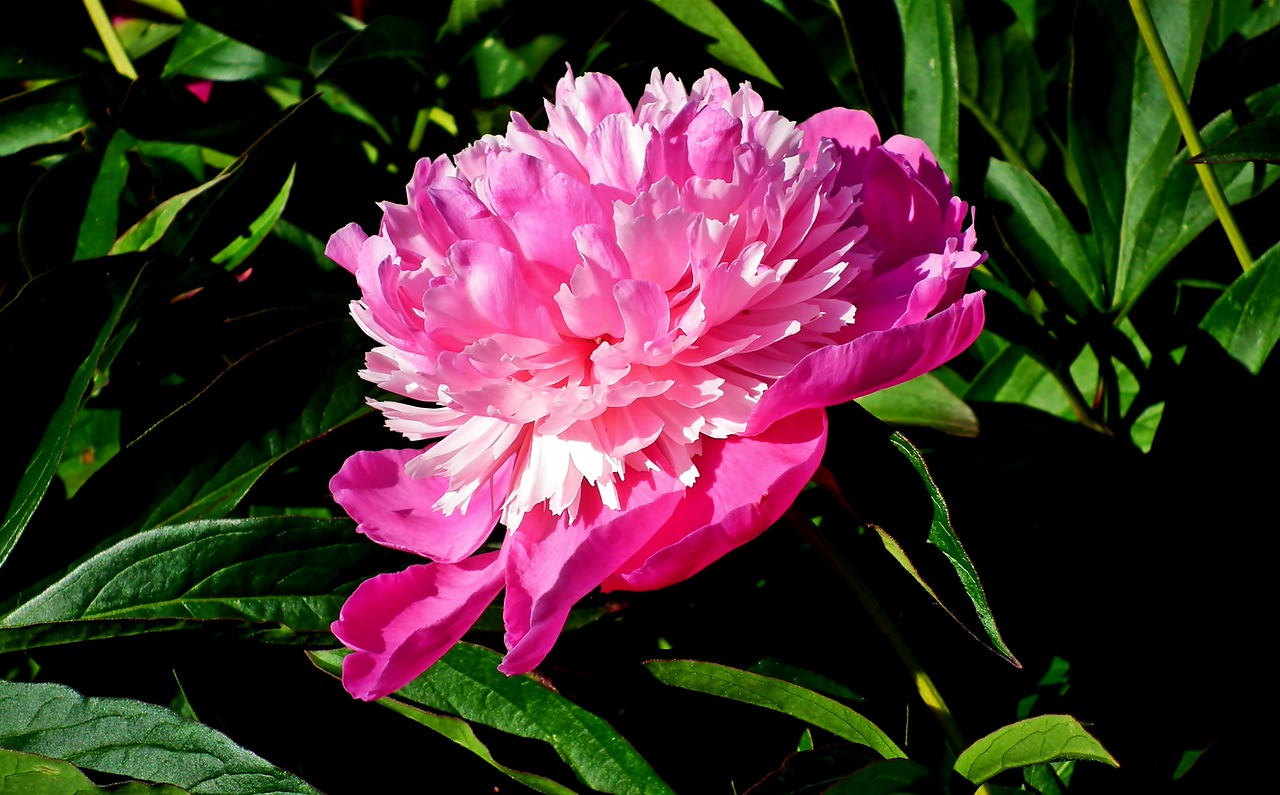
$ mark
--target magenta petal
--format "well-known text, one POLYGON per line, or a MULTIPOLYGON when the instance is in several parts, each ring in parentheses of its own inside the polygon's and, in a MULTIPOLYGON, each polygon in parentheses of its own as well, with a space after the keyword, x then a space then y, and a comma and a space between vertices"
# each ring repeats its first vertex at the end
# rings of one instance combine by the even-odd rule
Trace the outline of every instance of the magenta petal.
POLYGON ((983 292, 966 294, 959 302, 920 323, 868 333, 848 343, 819 349, 805 357, 787 374, 767 390, 748 421, 747 434, 759 433, 781 418, 807 408, 836 405, 909 380, 941 365, 962 351, 977 338, 984 324, 983 292))
POLYGON ((331 631, 354 652, 343 661, 343 684, 352 695, 363 700, 375 700, 406 685, 442 657, 466 633, 501 589, 503 581, 503 553, 491 552, 453 564, 432 563, 414 566, 402 572, 380 575, 362 583, 348 599, 331 631))
POLYGON ((368 236, 357 223, 350 223, 332 234, 326 246, 325 255, 352 273, 356 273, 359 262, 359 253, 368 236))
POLYGON ((605 590, 654 590, 685 580, 732 550, 755 538, 781 517, 816 470, 826 445, 827 431, 825 411, 812 408, 776 421, 759 435, 706 443, 698 465, 704 473, 666 524, 637 555, 602 584, 605 590))
POLYGON ((662 473, 630 473, 618 490, 622 508, 616 511, 603 506, 596 491, 584 493, 581 512, 576 521, 569 524, 567 515, 554 516, 542 505, 525 516, 518 530, 507 537, 507 594, 504 605, 505 641, 509 651, 498 669, 510 675, 526 672, 539 665, 556 641, 571 608, 642 547, 678 508, 685 488, 676 480, 662 473))
POLYGON ((359 452, 349 457, 329 483, 334 498, 359 525, 357 529, 379 544, 447 563, 462 560, 479 548, 497 524, 501 501, 495 494, 504 493, 510 467, 505 467, 491 480, 485 481, 473 496, 466 512, 456 511, 447 517, 433 507, 448 488, 448 479, 444 477, 414 479, 405 474, 405 464, 423 451, 410 449, 359 452))

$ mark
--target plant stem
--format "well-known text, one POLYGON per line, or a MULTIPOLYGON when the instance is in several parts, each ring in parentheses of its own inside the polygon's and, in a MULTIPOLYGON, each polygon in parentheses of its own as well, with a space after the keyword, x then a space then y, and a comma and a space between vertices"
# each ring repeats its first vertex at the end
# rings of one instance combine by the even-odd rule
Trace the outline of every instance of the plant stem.
POLYGON ((84 5, 100 38, 103 43, 110 61, 118 73, 132 80, 136 80, 138 76, 125 51, 102 5, 100 0, 83 0, 84 5))
POLYGON ((866 583, 850 563, 829 541, 807 516, 794 507, 785 514, 788 520, 822 556, 853 592, 881 631, 889 640, 896 654, 913 679, 919 695, 940 725, 946 737, 957 753, 966 747, 958 725, 933 681, 918 660, 891 618, 872 593, 866 583))
MULTIPOLYGON (((1192 119, 1178 80, 1159 35, 1146 0, 1130 0, 1130 5, 1141 34, 1187 145, 1188 152, 1193 157, 1197 156, 1205 149, 1192 119)), ((1248 271, 1253 266, 1253 259, 1230 210, 1224 193, 1210 165, 1197 163, 1195 167, 1217 216, 1230 241, 1243 270, 1248 271)))

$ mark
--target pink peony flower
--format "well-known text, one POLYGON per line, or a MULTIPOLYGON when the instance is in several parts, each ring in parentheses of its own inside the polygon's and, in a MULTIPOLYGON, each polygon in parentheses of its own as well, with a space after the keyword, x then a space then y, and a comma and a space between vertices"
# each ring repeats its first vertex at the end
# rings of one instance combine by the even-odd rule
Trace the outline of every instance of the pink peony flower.
POLYGON ((375 401, 390 427, 414 441, 437 440, 422 449, 357 452, 330 482, 334 497, 372 540, 433 561, 364 582, 347 601, 332 631, 355 652, 345 659, 343 683, 359 699, 379 698, 411 681, 454 645, 503 589, 506 655, 500 669, 511 675, 535 668, 552 648, 572 605, 594 589, 657 589, 683 580, 765 530, 786 510, 821 462, 827 431, 824 408, 902 382, 950 360, 976 338, 983 324, 982 293, 963 293, 967 272, 982 260, 967 211, 922 141, 898 135, 882 143, 872 118, 859 111, 833 108, 798 125, 769 110, 747 84, 736 90, 710 69, 691 88, 656 71, 635 108, 612 79, 599 73, 561 79, 543 131, 515 113, 504 136, 485 136, 455 157, 419 161, 404 204, 384 203, 380 232, 371 238, 353 223, 333 235, 326 253, 356 276, 363 298, 351 306, 355 320, 381 345, 368 353, 363 377, 410 401, 375 401), (497 548, 480 552, 500 522, 506 529, 497 548))

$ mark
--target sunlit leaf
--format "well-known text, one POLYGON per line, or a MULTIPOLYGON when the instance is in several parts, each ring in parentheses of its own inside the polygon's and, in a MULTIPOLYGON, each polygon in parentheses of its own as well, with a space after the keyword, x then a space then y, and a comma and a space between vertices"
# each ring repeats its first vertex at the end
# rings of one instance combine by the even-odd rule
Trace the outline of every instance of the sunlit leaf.
MULTIPOLYGON (((512 734, 547 742, 587 785, 600 792, 669 795, 670 789, 625 739, 604 720, 574 704, 530 675, 508 677, 496 670, 501 656, 481 647, 460 643, 418 678, 384 701, 409 702, 512 734)), ((343 652, 323 652, 310 655, 319 667, 335 675, 339 674, 343 652)), ((440 725, 447 732, 460 731, 456 725, 440 725)))
POLYGON ((528 77, 528 72, 524 61, 519 54, 508 48, 501 38, 494 36, 488 36, 476 45, 472 52, 478 80, 480 96, 487 99, 497 98, 507 93, 528 77))
POLYGON ((1213 305, 1200 324, 1200 328, 1212 335, 1230 355, 1256 374, 1260 372, 1264 363, 1280 337, 1280 263, 1280 245, 1276 245, 1259 258, 1253 268, 1239 276, 1213 305))
POLYGON ((77 766, 141 780, 171 784, 198 793, 235 793, 239 795, 319 795, 317 791, 302 780, 275 767, 209 727, 185 719, 168 710, 150 704, 118 698, 87 698, 64 686, 52 684, 22 684, 0 681, 0 748, 66 760, 77 766))
POLYGON ((287 64, 264 52, 234 39, 214 29, 188 19, 184 24, 162 73, 161 78, 169 78, 178 75, 218 81, 239 81, 279 74, 287 70, 287 64))
POLYGON ((848 741, 869 747, 886 758, 906 757, 899 747, 876 726, 860 714, 832 699, 788 682, 712 663, 688 660, 656 660, 646 663, 647 670, 664 683, 777 711, 828 731, 848 741))
POLYGON ((441 33, 459 34, 468 26, 478 21, 483 14, 491 10, 500 8, 505 4, 505 0, 451 0, 449 12, 446 23, 441 27, 441 33))
POLYGON ((88 478, 110 460, 120 449, 119 429, 121 412, 117 409, 85 409, 78 414, 71 428, 63 458, 56 471, 67 489, 68 497, 72 497, 88 478))
POLYGON ((891 425, 927 427, 960 436, 976 436, 978 432, 978 421, 971 408, 934 375, 926 374, 909 381, 858 399, 858 403, 882 421, 891 425))
POLYGON ((43 756, 0 749, 0 795, 188 795, 187 791, 165 784, 152 785, 133 782, 108 790, 98 787, 73 765, 61 760, 43 756))
POLYGON ((950 3, 945 0, 895 0, 903 36, 904 65, 903 84, 903 133, 925 140, 943 170, 954 177, 958 174, 959 94, 954 27, 950 3))
POLYGON ((71 82, 61 82, 31 90, 0 100, 0 158, 31 147, 59 140, 87 126, 91 119, 85 98, 79 85, 71 82))
POLYGON ((901 434, 895 432, 891 437, 892 443, 910 462, 928 489, 933 506, 933 519, 928 538, 929 543, 939 548, 952 564, 973 604, 982 625, 995 648, 1003 657, 1016 666, 1022 666, 1003 641, 975 569, 951 525, 948 508, 919 451, 901 434))
POLYGON ((212 262, 221 266, 230 271, 239 266, 260 244, 280 217, 288 200, 296 169, 296 165, 290 172, 283 185, 267 207, 249 226, 249 234, 239 236, 211 258, 212 262))
POLYGON ((87 259, 107 254, 116 239, 120 197, 124 189, 129 169, 127 151, 136 143, 136 139, 124 130, 116 130, 103 152, 98 172, 91 188, 87 205, 77 238, 74 259, 87 259))
POLYGON ((981 784, 1003 771, 1064 759, 1092 760, 1118 767, 1118 763, 1078 721, 1068 715, 1044 715, 1031 718, 1003 727, 975 742, 961 753, 954 766, 955 771, 975 785, 981 784))
POLYGON ((754 48, 721 9, 711 0, 649 0, 655 5, 688 27, 715 40, 707 46, 707 52, 727 65, 780 88, 780 83, 754 48))

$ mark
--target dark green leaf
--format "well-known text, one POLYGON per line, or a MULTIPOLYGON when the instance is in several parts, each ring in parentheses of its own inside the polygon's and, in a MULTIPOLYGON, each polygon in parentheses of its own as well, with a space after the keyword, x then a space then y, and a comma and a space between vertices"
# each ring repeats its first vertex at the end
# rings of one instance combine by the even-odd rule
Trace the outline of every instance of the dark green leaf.
POLYGON ((253 47, 233 39, 214 29, 188 19, 184 24, 162 73, 161 78, 169 78, 178 75, 218 81, 238 81, 280 74, 288 69, 285 63, 253 47))
POLYGON ((1004 159, 1029 170, 1039 166, 1047 152, 1047 144, 1036 128, 1036 120, 1046 111, 1045 78, 1040 68, 1032 41, 1019 25, 1010 25, 998 33, 987 36, 974 56, 978 60, 977 74, 970 81, 973 85, 961 84, 961 103, 971 111, 1000 147, 1004 159))
POLYGON ((349 521, 288 517, 207 521, 155 528, 130 537, 92 556, 0 620, 0 639, 11 629, 21 631, 33 625, 92 620, 149 619, 232 619, 245 622, 281 624, 297 631, 324 632, 337 616, 342 602, 355 585, 395 562, 393 557, 354 532, 349 521))
POLYGON ((892 444, 908 459, 928 489, 934 510, 932 523, 928 539, 929 543, 939 548, 951 562, 974 606, 980 621, 995 648, 1003 657, 1016 666, 1021 665, 1001 637, 975 569, 951 525, 947 506, 920 453, 905 437, 895 432, 891 437, 892 444))
MULTIPOLYGON (((508 733, 547 742, 588 786, 606 793, 649 793, 668 795, 672 791, 631 745, 604 720, 583 709, 529 675, 508 677, 497 671, 500 655, 481 647, 460 643, 418 678, 386 700, 410 702, 508 733)), ((310 655, 320 668, 336 675, 340 671, 342 652, 324 652, 310 655)))
POLYGON ((86 698, 67 687, 51 684, 18 684, 0 681, 0 748, 62 759, 84 768, 182 787, 197 795, 201 793, 235 793, 239 795, 318 795, 317 790, 232 742, 226 736, 206 726, 186 720, 168 710, 146 703, 114 698, 86 698))
POLYGON ((860 701, 864 699, 840 683, 812 671, 789 664, 774 658, 765 658, 758 661, 747 669, 751 673, 778 679, 836 698, 847 700, 860 701))
POLYGON ((895 0, 903 36, 904 65, 903 84, 903 133, 925 140, 943 170, 954 177, 958 172, 959 90, 954 26, 950 4, 947 0, 895 0))
POLYGON ((781 87, 780 83, 756 51, 732 22, 712 0, 649 0, 655 5, 688 27, 716 41, 707 46, 708 53, 730 67, 759 78, 772 85, 781 87))
POLYGON ((420 58, 427 53, 430 39, 427 32, 418 22, 402 17, 388 15, 379 17, 360 30, 341 32, 319 43, 312 49, 309 67, 313 75, 318 77, 335 66, 371 59, 401 57, 420 58))
POLYGON ((74 259, 86 259, 107 255, 116 239, 120 197, 124 189, 129 169, 126 153, 136 142, 135 138, 123 130, 117 130, 104 150, 98 172, 91 188, 87 205, 77 238, 74 259))
MULTIPOLYGON (((204 629, 222 629, 210 626, 212 622, 174 619, 91 619, 82 621, 71 621, 0 628, 0 653, 19 652, 45 647, 70 645, 90 641, 175 631, 188 631, 204 629)), ((218 622, 230 626, 232 622, 218 622)), ((248 634, 242 631, 238 635, 248 634)))
POLYGON ((447 33, 455 35, 460 35, 464 28, 478 21, 485 12, 502 7, 506 0, 452 0, 447 20, 440 30, 441 34, 447 33))
POLYGON ((0 100, 0 157, 18 152, 30 147, 53 142, 86 127, 91 121, 86 101, 78 84, 67 82, 61 82, 28 91, 0 100))
POLYGON ((1220 163, 1250 161, 1260 161, 1272 163, 1280 163, 1280 116, 1271 116, 1255 120, 1229 135, 1197 156, 1189 159, 1190 163, 1220 163))
POLYGON ((911 792, 929 783, 932 778, 931 772, 922 764, 906 759, 886 759, 866 766, 824 791, 824 795, 894 795, 905 792, 911 792))
POLYGON ((1211 334, 1229 354, 1256 374, 1260 372, 1271 351, 1280 339, 1280 263, 1280 244, 1265 253, 1249 271, 1242 274, 1215 302, 1200 324, 1200 328, 1211 334))
POLYGON ((78 414, 72 426, 62 462, 58 466, 57 474, 66 487, 68 497, 73 496, 86 480, 120 450, 119 430, 121 412, 117 409, 85 409, 78 414))
POLYGON ((1021 721, 1001 728, 974 743, 961 753, 954 766, 955 771, 975 785, 980 785, 1003 771, 1064 759, 1079 759, 1097 761, 1118 767, 1118 763, 1078 721, 1068 715, 1043 715, 1021 721))
POLYGON ((866 746, 887 758, 901 758, 906 756, 893 741, 865 717, 838 702, 807 689, 784 681, 712 663, 687 660, 651 661, 645 665, 655 677, 667 684, 738 701, 777 711, 828 731, 851 742, 866 746))
POLYGON ((955 435, 972 437, 978 435, 978 421, 971 408, 934 375, 926 374, 909 381, 858 399, 858 403, 883 422, 892 425, 927 427, 955 435))
POLYGON ((133 781, 108 790, 98 787, 73 765, 63 761, 49 757, 0 749, 0 795, 188 795, 186 791, 169 785, 149 785, 133 781))

